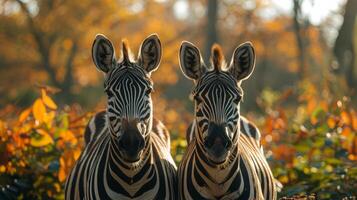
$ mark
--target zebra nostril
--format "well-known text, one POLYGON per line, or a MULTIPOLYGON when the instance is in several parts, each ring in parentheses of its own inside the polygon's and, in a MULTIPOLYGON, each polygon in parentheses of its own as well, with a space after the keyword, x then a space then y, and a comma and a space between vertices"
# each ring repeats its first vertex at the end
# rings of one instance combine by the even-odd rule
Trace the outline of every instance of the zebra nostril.
POLYGON ((125 138, 120 138, 120 140, 118 142, 118 147, 123 150, 128 151, 138 151, 142 150, 145 146, 145 141, 143 137, 133 138, 123 137, 125 138))
POLYGON ((126 149, 128 145, 128 144, 126 141, 125 143, 123 139, 120 139, 119 142, 119 148, 124 149, 126 149))
POLYGON ((214 143, 213 144, 213 140, 209 139, 205 139, 207 140, 204 140, 204 145, 208 148, 212 147, 214 143))
POLYGON ((205 140, 204 141, 204 146, 207 148, 211 148, 215 145, 221 146, 227 149, 231 148, 232 144, 232 143, 233 142, 228 139, 223 139, 218 137, 214 139, 213 138, 209 138, 205 140))

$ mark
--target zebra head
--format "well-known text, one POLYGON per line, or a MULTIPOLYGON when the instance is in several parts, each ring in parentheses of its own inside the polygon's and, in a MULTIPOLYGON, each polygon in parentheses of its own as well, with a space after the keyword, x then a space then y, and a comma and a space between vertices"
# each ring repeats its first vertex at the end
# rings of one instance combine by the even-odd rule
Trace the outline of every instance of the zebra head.
POLYGON ((125 161, 134 162, 140 160, 142 152, 148 140, 148 136, 152 128, 152 107, 151 92, 153 88, 153 84, 150 78, 151 72, 155 71, 158 67, 161 59, 161 42, 156 34, 151 35, 142 42, 139 52, 138 58, 136 61, 132 59, 127 43, 123 40, 122 55, 120 60, 116 61, 114 48, 110 40, 103 35, 99 34, 95 38, 92 49, 92 55, 94 63, 99 70, 105 73, 105 81, 104 85, 108 100, 107 105, 108 126, 113 145, 119 150, 119 154, 125 161))
POLYGON ((217 45, 212 46, 211 61, 211 66, 207 67, 203 61, 199 49, 191 43, 187 42, 183 42, 180 49, 179 61, 181 69, 186 77, 193 80, 195 84, 192 94, 195 104, 195 123, 196 121, 195 137, 199 145, 208 159, 215 164, 219 164, 225 162, 232 151, 232 147, 237 147, 240 131, 240 102, 242 98, 243 92, 240 86, 242 81, 248 78, 253 71, 255 64, 255 55, 253 45, 249 42, 243 43, 235 49, 230 64, 226 65, 223 54, 220 47, 217 45))

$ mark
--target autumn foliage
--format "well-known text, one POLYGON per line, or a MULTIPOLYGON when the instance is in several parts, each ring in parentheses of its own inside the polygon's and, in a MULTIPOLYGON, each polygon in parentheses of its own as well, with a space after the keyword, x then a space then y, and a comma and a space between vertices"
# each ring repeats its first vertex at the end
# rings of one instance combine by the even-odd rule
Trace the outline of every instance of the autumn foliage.
MULTIPOLYGON (((268 90, 261 95, 261 105, 265 110, 267 115, 258 116, 252 113, 248 116, 258 122, 262 132, 262 144, 265 148, 266 154, 275 176, 285 186, 281 196, 305 193, 315 194, 323 198, 333 198, 356 195, 354 190, 357 186, 357 171, 355 167, 357 159, 357 112, 347 97, 340 100, 327 100, 317 97, 316 88, 311 84, 305 83, 296 97, 300 103, 297 108, 284 105, 285 100, 296 94, 290 90, 279 94, 268 90)), ((91 113, 83 113, 78 106, 66 107, 59 109, 56 104, 47 93, 46 89, 42 88, 39 96, 30 107, 23 110, 17 115, 17 111, 7 107, 1 114, 7 113, 8 118, 0 121, 0 134, 1 138, 0 149, 0 177, 2 188, 0 195, 17 196, 24 199, 30 198, 41 199, 53 198, 58 199, 63 199, 63 187, 66 177, 83 149, 83 132, 91 113)), ((172 153, 176 162, 180 161, 187 145, 183 134, 172 132, 172 153)), ((175 113, 169 112, 168 116, 164 117, 170 129, 178 129, 174 124, 178 117, 175 113)))
MULTIPOLYGON (((0 148, 0 184, 4 187, 1 199, 8 195, 13 196, 18 195, 24 199, 36 199, 63 198, 63 184, 69 172, 82 151, 83 145, 83 133, 90 114, 80 114, 80 112, 75 106, 69 107, 59 110, 56 104, 48 95, 45 89, 41 89, 41 96, 35 100, 32 106, 20 112, 17 119, 13 114, 11 120, 0 120, 0 135, 1 139, 0 148)), ((10 112, 17 112, 15 109, 10 112)))
MULTIPOLYGON (((309 11, 305 11, 305 6, 318 6, 321 1, 295 0, 285 1, 261 0, 244 1, 220 0, 192 0, 188 1, 156 0, 149 1, 137 0, 118 1, 114 0, 97 1, 87 0, 0 0, 0 199, 63 199, 63 188, 66 177, 83 149, 83 131, 89 119, 96 111, 105 109, 106 97, 103 88, 103 75, 96 70, 91 57, 91 47, 96 34, 102 33, 112 40, 117 50, 116 57, 120 57, 120 41, 125 38, 129 41, 134 57, 137 57, 138 48, 143 39, 150 34, 158 33, 163 47, 163 54, 159 69, 152 73, 154 88, 152 95, 154 106, 154 116, 162 121, 171 133, 171 152, 176 162, 180 162, 187 146, 185 137, 187 128, 193 118, 193 103, 190 99, 191 82, 183 77, 179 67, 178 54, 181 42, 186 39, 198 45, 207 64, 212 43, 220 43, 227 61, 238 44, 251 40, 256 52, 256 65, 253 75, 241 84, 245 94, 241 104, 241 114, 249 119, 259 127, 262 136, 261 141, 266 156, 275 176, 283 186, 278 197, 295 197, 302 200, 304 195, 313 196, 319 199, 357 199, 357 83, 356 50, 357 44, 356 23, 356 0, 343 1, 318 24, 310 22, 309 11), (291 2, 298 7, 287 12, 279 12, 277 4, 291 2), (344 22, 338 22, 341 17, 344 22)), ((329 4, 338 0, 323 2, 329 4)))
POLYGON ((280 196, 289 196, 302 193, 317 194, 317 198, 328 199, 338 199, 342 197, 349 197, 356 196, 357 178, 357 170, 356 166, 357 162, 357 115, 356 108, 347 96, 336 100, 327 88, 322 90, 325 96, 321 96, 321 94, 313 84, 306 81, 299 85, 299 94, 295 94, 290 90, 278 94, 271 91, 267 91, 262 96, 262 107, 264 104, 267 115, 259 121, 263 131, 262 143, 265 147, 268 160, 273 170, 274 176, 285 186, 280 196), (296 98, 298 102, 298 106, 289 106, 285 105, 287 98, 296 98))

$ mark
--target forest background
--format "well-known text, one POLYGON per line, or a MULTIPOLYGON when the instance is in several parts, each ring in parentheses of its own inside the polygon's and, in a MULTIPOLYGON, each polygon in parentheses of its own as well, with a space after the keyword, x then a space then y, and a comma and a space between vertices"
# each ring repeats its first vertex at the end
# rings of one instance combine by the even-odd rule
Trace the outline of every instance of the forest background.
POLYGON ((181 74, 178 63, 178 51, 182 40, 188 40, 200 47, 205 61, 209 63, 210 49, 213 43, 220 43, 228 61, 231 57, 234 48, 244 41, 251 41, 255 47, 257 59, 255 71, 251 78, 243 83, 244 100, 241 106, 241 113, 260 127, 266 156, 275 176, 284 186, 279 196, 308 195, 316 194, 320 199, 357 199, 357 193, 357 43, 356 24, 357 0, 192 0, 125 0, 84 0, 80 1, 66 0, 0 0, 0 199, 63 199, 63 185, 67 175, 83 148, 83 130, 90 117, 97 111, 105 109, 106 99, 103 89, 103 75, 96 70, 91 58, 91 47, 96 33, 103 33, 114 42, 115 47, 119 50, 121 39, 127 38, 135 55, 142 40, 151 33, 158 33, 163 45, 163 56, 160 67, 153 75, 155 86, 153 96, 155 116, 163 121, 170 131, 172 140, 172 151, 175 161, 179 163, 187 145, 185 138, 186 129, 193 117, 193 103, 188 95, 194 85, 181 74))

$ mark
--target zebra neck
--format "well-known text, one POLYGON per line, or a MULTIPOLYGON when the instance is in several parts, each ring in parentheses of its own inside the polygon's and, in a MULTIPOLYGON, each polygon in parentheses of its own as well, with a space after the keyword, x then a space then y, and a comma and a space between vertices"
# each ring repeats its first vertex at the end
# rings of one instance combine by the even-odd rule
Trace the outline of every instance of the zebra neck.
POLYGON ((148 135, 145 148, 144 148, 139 160, 136 162, 128 162, 126 161, 120 156, 118 147, 111 142, 110 144, 109 153, 109 166, 110 168, 112 164, 113 165, 121 170, 120 171, 124 173, 125 175, 129 177, 133 177, 139 173, 148 162, 151 162, 152 156, 150 152, 152 152, 152 143, 148 135))

